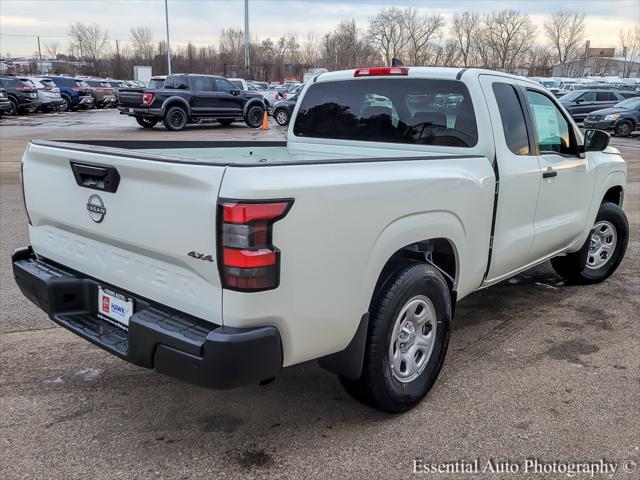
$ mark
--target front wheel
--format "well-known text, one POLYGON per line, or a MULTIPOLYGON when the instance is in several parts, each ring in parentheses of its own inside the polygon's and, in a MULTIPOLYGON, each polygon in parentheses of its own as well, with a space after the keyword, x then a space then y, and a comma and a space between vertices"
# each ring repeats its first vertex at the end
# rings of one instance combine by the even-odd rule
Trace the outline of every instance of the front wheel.
POLYGON ((630 136, 633 131, 633 125, 631 121, 627 120, 623 120, 616 125, 614 129, 614 133, 618 136, 622 137, 626 137, 630 136))
POLYGON ((602 282, 616 271, 624 256, 628 245, 629 231, 628 221, 622 208, 616 204, 605 201, 600 207, 592 230, 584 245, 579 251, 562 256, 553 258, 551 263, 555 271, 567 281, 576 284, 590 284, 602 282))
POLYGON ((248 110, 245 119, 247 125, 252 128, 259 128, 262 124, 264 114, 265 110, 261 106, 257 105, 252 105, 248 110))
POLYGON ((451 296, 447 285, 441 273, 429 264, 414 263, 408 265, 392 276, 376 294, 372 301, 363 368, 360 378, 353 380, 341 378, 341 382, 349 394, 358 400, 382 411, 393 413, 403 412, 417 405, 432 387, 439 374, 445 358, 449 340, 452 315, 451 296))
POLYGON ((168 130, 175 131, 179 131, 185 128, 188 120, 187 112, 181 107, 176 106, 168 109, 164 117, 163 122, 165 126, 168 130))
POLYGON ((157 120, 144 118, 142 117, 135 117, 137 122, 141 127, 146 128, 153 128, 158 122, 157 120))

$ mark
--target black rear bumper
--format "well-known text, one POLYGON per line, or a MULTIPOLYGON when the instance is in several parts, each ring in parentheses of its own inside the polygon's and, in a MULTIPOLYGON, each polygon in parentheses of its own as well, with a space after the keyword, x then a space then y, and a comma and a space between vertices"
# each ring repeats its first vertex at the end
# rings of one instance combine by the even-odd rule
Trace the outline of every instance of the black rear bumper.
POLYGON ((14 277, 23 294, 48 314, 53 321, 83 338, 131 363, 207 388, 228 389, 273 378, 282 367, 282 346, 278 330, 271 326, 243 329, 219 326, 153 303, 134 295, 135 311, 130 319, 128 332, 97 317, 97 299, 98 285, 108 285, 37 257, 29 246, 15 251, 12 256, 14 277))

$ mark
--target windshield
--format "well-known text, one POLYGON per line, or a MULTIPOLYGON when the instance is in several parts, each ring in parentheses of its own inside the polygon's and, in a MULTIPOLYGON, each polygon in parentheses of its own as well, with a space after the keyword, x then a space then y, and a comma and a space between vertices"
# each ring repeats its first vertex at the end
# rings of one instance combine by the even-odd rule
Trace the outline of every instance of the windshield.
POLYGON ((342 81, 316 83, 309 87, 300 107, 294 127, 294 135, 302 137, 419 144, 444 146, 471 147, 478 143, 477 127, 473 105, 467 87, 460 82, 448 80, 422 79, 388 79, 372 78, 350 82, 347 89, 342 81))
POLYGON ((640 108, 640 97, 633 97, 620 102, 615 105, 616 108, 623 108, 631 110, 638 109, 640 108))

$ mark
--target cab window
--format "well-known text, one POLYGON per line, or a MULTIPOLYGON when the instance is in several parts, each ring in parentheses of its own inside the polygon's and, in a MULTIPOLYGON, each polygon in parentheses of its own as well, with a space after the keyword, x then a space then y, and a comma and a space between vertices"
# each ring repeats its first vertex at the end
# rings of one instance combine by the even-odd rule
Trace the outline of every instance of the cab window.
POLYGON ((571 126, 557 107, 549 97, 537 91, 527 90, 527 98, 537 134, 539 148, 541 153, 575 154, 577 150, 571 132, 571 126))
POLYGON ((217 78, 219 79, 216 79, 217 90, 222 92, 229 93, 230 93, 235 90, 238 90, 234 83, 233 83, 228 80, 221 78, 217 78))
POLYGON ((580 96, 579 99, 584 102, 591 102, 596 100, 596 93, 594 92, 586 92, 580 96))
POLYGON ((196 77, 194 80, 194 86, 196 91, 202 91, 207 92, 212 91, 216 91, 215 79, 210 77, 196 77))
POLYGON ((499 110, 506 143, 511 152, 517 155, 530 155, 530 147, 524 113, 517 94, 513 86, 505 83, 494 83, 492 87, 499 110))

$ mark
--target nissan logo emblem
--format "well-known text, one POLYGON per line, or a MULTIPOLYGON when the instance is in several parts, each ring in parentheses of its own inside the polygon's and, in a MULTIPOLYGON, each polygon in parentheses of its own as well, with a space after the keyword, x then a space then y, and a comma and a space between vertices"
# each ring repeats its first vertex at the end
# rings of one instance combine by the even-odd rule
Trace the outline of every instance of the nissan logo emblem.
POLYGON ((99 195, 91 195, 88 200, 86 206, 88 212, 91 218, 94 222, 98 223, 102 222, 106 214, 106 209, 102 200, 99 195))

